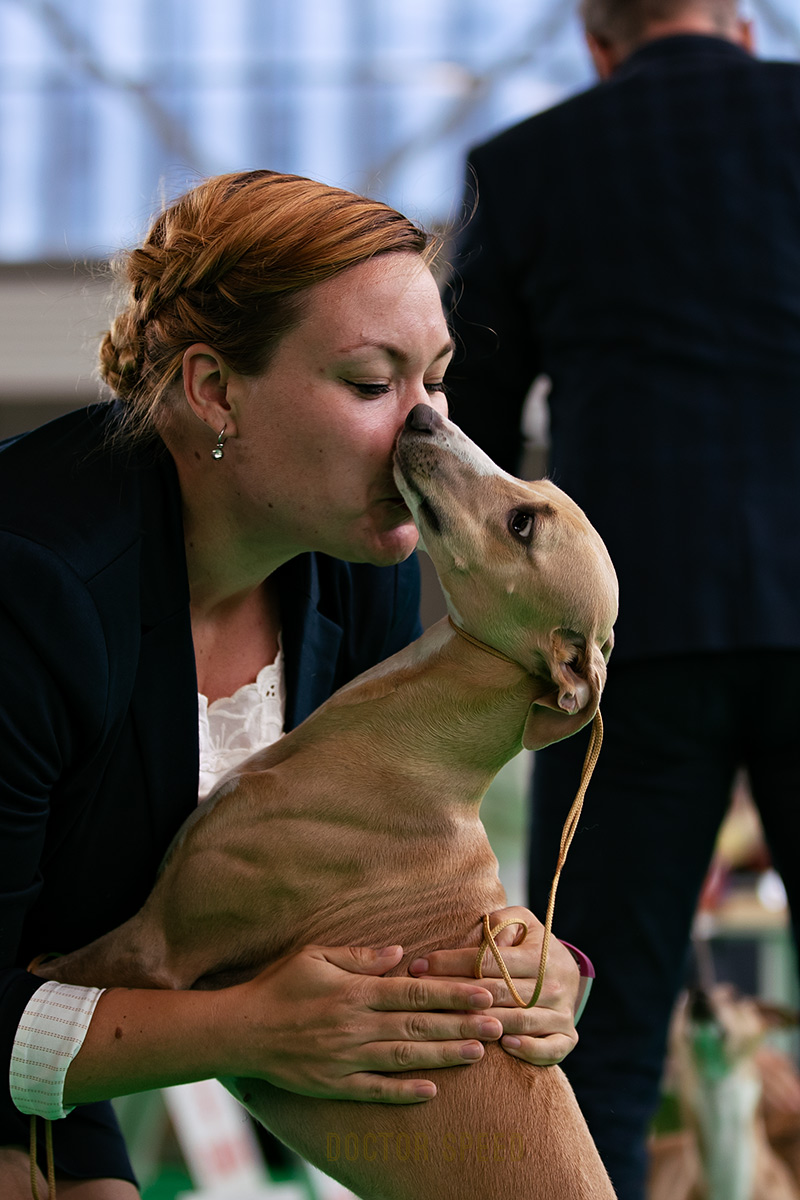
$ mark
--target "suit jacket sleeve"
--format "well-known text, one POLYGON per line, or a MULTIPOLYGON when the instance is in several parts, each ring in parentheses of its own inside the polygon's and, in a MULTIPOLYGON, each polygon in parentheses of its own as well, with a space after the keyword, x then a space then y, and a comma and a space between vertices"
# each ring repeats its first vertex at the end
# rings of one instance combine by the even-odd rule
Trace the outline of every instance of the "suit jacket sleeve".
POLYGON ((522 408, 531 384, 538 373, 538 352, 520 295, 523 263, 512 259, 513 236, 509 240, 509 225, 521 200, 511 200, 507 191, 514 183, 488 161, 486 152, 478 149, 468 158, 464 225, 456 245, 454 270, 444 293, 457 350, 446 378, 452 419, 503 468, 518 474, 522 452, 521 425, 522 408))
POLYGON ((11 1048, 21 1013, 41 981, 27 973, 19 954, 25 919, 41 889, 47 827, 51 803, 63 775, 79 773, 83 764, 90 763, 106 710, 108 673, 103 633, 95 606, 86 588, 52 552, 13 534, 2 534, 0 544, 6 578, 15 586, 4 588, 0 604, 0 726, 4 730, 0 778, 0 1055, 6 1088, 11 1048))

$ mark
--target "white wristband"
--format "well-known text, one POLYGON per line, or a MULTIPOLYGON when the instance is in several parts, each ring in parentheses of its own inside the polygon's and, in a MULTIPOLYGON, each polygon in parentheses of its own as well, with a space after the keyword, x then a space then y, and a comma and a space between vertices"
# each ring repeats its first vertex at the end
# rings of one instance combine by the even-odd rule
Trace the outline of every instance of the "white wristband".
POLYGON ((31 997, 19 1023, 12 1053, 9 1080, 12 1101, 21 1112, 52 1120, 64 1117, 72 1110, 63 1107, 63 1087, 68 1068, 82 1045, 102 989, 75 986, 46 981, 31 997))

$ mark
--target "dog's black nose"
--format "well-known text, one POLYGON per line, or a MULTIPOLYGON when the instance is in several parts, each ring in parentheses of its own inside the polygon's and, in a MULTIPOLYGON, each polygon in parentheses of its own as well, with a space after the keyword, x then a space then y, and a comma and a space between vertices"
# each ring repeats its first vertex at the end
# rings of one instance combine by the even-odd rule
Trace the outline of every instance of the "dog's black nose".
POLYGON ((432 433, 439 414, 431 406, 421 403, 413 407, 408 414, 405 423, 405 427, 420 433, 432 433))

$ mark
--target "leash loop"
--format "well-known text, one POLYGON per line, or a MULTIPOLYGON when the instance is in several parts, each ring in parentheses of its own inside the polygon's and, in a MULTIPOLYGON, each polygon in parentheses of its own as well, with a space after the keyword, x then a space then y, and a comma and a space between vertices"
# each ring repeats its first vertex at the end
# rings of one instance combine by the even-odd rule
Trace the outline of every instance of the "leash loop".
MULTIPOLYGON (((47 1174, 48 1200, 56 1200, 56 1190, 55 1169, 52 1138, 52 1123, 45 1118, 45 1146, 47 1174)), ((33 1200, 40 1200, 37 1177, 37 1118, 34 1114, 30 1116, 30 1131, 29 1150, 31 1191, 33 1200)))
POLYGON ((520 945, 528 934, 528 925, 525 921, 509 919, 491 929, 488 913, 483 915, 484 938, 478 952, 474 968, 474 976, 479 979, 483 978, 482 964, 487 950, 491 950, 503 977, 516 1004, 521 1007, 526 1007, 526 1003, 519 994, 514 983, 495 940, 495 935, 505 928, 511 925, 520 925, 522 930, 522 935, 515 939, 514 945, 520 945))
POLYGON ((539 970, 533 994, 528 1002, 524 1001, 514 986, 494 935, 511 923, 522 925, 524 929, 522 941, 527 933, 527 926, 522 922, 507 921, 491 930, 488 913, 483 916, 484 937, 478 952, 474 968, 475 978, 482 978, 482 964, 487 950, 491 951, 515 1002, 520 1007, 529 1008, 537 1004, 543 985, 552 931, 552 923, 557 889, 562 869, 578 825, 586 792, 600 753, 603 736, 602 717, 598 708, 593 720, 591 735, 583 765, 579 787, 566 819, 562 832, 556 869, 550 891, 544 928, 539 970))

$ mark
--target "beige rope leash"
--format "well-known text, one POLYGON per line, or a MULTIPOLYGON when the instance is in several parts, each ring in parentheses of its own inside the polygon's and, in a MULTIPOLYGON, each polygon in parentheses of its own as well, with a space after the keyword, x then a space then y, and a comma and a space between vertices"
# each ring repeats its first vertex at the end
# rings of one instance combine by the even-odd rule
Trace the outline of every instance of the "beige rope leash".
POLYGON ((477 979, 483 978, 482 965, 487 950, 491 950, 503 977, 516 1003, 521 1007, 525 1007, 526 1003, 518 993, 495 940, 495 935, 505 928, 511 925, 517 925, 521 927, 522 935, 516 938, 513 945, 518 945, 522 943, 527 935, 529 927, 525 921, 509 919, 491 929, 488 913, 483 915, 484 938, 478 952, 474 968, 474 974, 477 979))
MULTIPOLYGON (((45 1120, 45 1142, 47 1173, 48 1200, 56 1200, 56 1189, 55 1170, 52 1139, 52 1126, 50 1120, 45 1120)), ((40 1200, 37 1177, 37 1117, 33 1114, 30 1118, 30 1140, 29 1149, 31 1189, 33 1200, 40 1200)))
POLYGON ((562 869, 579 822, 585 795, 601 749, 603 734, 603 725, 599 708, 593 720, 591 736, 582 768, 581 781, 563 828, 557 865, 550 891, 545 922, 539 970, 533 995, 528 1003, 521 997, 515 987, 495 940, 495 935, 510 924, 519 924, 523 930, 522 937, 515 941, 515 945, 522 941, 527 933, 527 925, 523 922, 506 921, 491 930, 488 913, 483 916, 484 938, 477 955, 474 970, 475 978, 483 978, 482 965, 487 949, 491 951, 515 1002, 518 1006, 528 1008, 536 1004, 541 993, 547 963, 556 893, 562 869))
POLYGON ((494 647, 480 640, 455 623, 452 617, 448 615, 448 620, 453 630, 465 640, 476 647, 509 664, 519 667, 528 673, 526 668, 520 663, 494 647))
MULTIPOLYGON (((562 832, 558 860, 549 896, 539 970, 534 991, 530 1001, 526 1002, 518 993, 495 940, 495 935, 510 924, 518 924, 522 929, 522 936, 515 940, 514 946, 523 941, 529 929, 523 921, 507 921, 491 929, 488 914, 483 915, 484 937, 478 952, 474 968, 474 977, 483 979, 482 964, 487 950, 491 950, 493 956, 516 1004, 526 1008, 534 1006, 538 1001, 543 985, 551 936, 553 914, 556 894, 561 872, 581 815, 584 798, 600 752, 603 736, 603 726, 601 714, 598 708, 593 721, 591 735, 583 765, 578 791, 569 812, 562 832)), ((499 650, 473 636, 460 626, 449 615, 448 620, 454 631, 471 644, 505 662, 518 666, 522 665, 499 650)))

